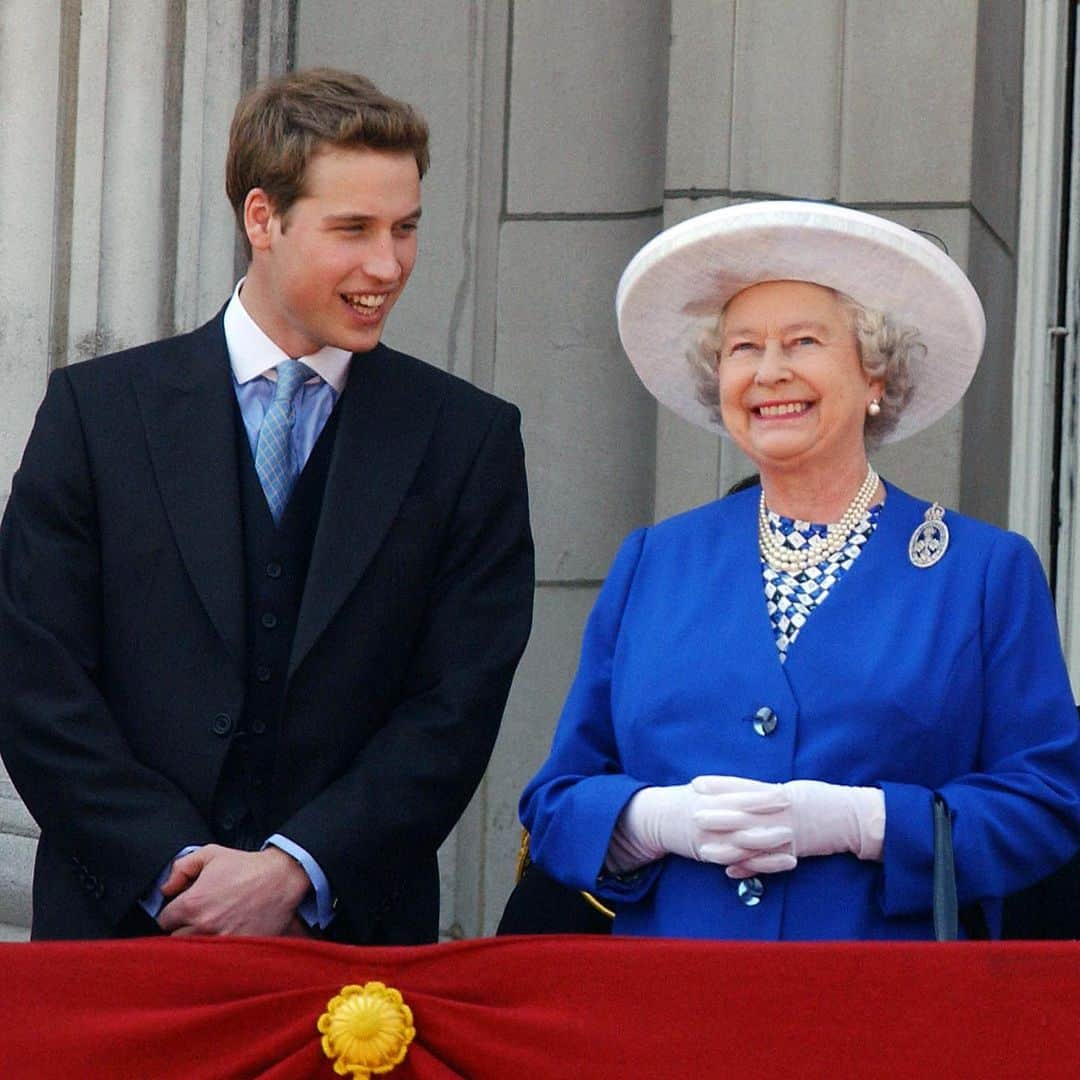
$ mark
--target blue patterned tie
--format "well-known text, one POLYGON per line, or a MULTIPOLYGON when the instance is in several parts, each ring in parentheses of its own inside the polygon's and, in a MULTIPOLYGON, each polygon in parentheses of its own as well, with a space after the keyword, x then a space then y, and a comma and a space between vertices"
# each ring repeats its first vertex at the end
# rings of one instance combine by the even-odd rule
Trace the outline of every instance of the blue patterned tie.
POLYGON ((276 365, 277 379, 274 396, 260 427, 255 456, 255 467, 275 523, 279 523, 299 472, 292 448, 292 431, 295 421, 293 399, 301 385, 315 374, 313 370, 298 360, 288 359, 276 365))

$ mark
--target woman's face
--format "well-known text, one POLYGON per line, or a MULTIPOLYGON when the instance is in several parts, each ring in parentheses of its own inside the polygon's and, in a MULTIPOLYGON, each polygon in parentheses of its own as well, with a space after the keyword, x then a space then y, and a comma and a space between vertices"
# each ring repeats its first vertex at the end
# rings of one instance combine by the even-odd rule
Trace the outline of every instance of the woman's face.
POLYGON ((782 281, 757 284, 738 293, 725 308, 718 371, 721 413, 727 432, 760 469, 812 467, 854 468, 865 460, 863 433, 867 403, 881 395, 881 381, 871 381, 862 368, 851 317, 831 290, 808 282, 782 281))

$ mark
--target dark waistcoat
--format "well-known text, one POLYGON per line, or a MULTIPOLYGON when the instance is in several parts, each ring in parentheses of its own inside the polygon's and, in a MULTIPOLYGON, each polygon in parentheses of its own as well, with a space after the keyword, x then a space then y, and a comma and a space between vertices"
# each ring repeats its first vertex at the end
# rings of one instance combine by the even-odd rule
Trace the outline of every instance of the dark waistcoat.
POLYGON ((274 772, 284 708, 287 670, 297 619, 323 499, 337 426, 338 410, 332 412, 303 469, 277 527, 274 523, 256 472, 250 445, 237 407, 237 443, 244 545, 246 658, 245 703, 214 797, 213 826, 224 845, 250 850, 257 849, 274 830, 275 817, 271 779, 274 772))

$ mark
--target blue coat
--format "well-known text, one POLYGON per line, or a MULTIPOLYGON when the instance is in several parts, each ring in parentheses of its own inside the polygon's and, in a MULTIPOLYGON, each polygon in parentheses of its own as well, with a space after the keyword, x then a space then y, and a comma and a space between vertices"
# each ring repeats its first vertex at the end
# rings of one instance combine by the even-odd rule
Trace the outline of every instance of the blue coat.
POLYGON ((939 564, 920 570, 909 561, 908 542, 928 506, 890 485, 876 531, 848 573, 807 622, 781 665, 765 606, 756 534, 757 487, 631 534, 618 554, 586 627, 580 663, 546 763, 525 790, 520 807, 538 865, 564 882, 617 902, 616 933, 763 940, 929 938, 931 929, 932 792, 941 791, 952 810, 960 902, 981 901, 995 931, 1002 897, 1052 871, 1080 847, 1080 747, 1077 719, 1047 584, 1036 554, 1026 539, 949 511, 950 547, 939 564), (886 799, 883 862, 864 862, 849 854, 803 859, 792 872, 760 876, 766 890, 759 903, 748 907, 721 867, 669 856, 624 881, 599 876, 612 829, 630 796, 643 786, 681 784, 700 774, 738 775, 776 782, 799 778, 881 787, 886 799), (751 720, 763 705, 779 720, 771 734, 759 734, 751 720))

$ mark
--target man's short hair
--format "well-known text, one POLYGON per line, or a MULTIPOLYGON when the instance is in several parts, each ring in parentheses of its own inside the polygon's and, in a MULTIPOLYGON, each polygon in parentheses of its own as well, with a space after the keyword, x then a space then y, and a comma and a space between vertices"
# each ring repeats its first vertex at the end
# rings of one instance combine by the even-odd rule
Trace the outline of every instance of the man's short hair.
POLYGON ((244 205, 248 192, 259 187, 267 193, 276 213, 283 216, 303 193, 308 163, 317 153, 328 148, 349 149, 367 148, 413 154, 422 178, 429 165, 428 126, 414 107, 383 94, 370 80, 358 74, 329 68, 314 68, 290 73, 257 85, 239 101, 233 118, 226 164, 226 190, 245 244, 244 205))

